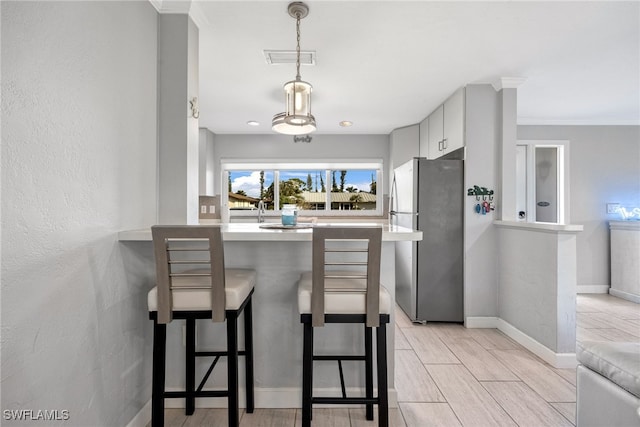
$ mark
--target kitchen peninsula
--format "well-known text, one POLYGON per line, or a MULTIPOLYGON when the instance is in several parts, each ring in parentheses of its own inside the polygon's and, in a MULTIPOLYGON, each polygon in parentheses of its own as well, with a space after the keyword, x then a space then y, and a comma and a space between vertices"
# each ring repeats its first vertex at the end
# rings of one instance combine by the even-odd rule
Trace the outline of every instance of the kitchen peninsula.
MULTIPOLYGON (((255 288, 253 308, 255 363, 256 406, 269 408, 286 407, 299 407, 301 402, 302 344, 302 330, 297 307, 297 280, 302 272, 311 270, 311 250, 312 228, 286 229, 260 228, 258 223, 221 223, 225 252, 225 265, 230 268, 251 268, 257 271, 257 283, 255 288)), ((126 266, 128 271, 136 270, 136 286, 143 286, 145 294, 155 283, 150 229, 119 232, 119 240, 132 256, 126 258, 131 265, 126 266)), ((381 281, 395 300, 395 242, 422 240, 422 232, 386 224, 383 228, 381 281)), ((318 347, 330 352, 359 353, 363 351, 361 325, 328 325, 316 332, 315 341, 318 347)), ((168 327, 168 341, 175 343, 167 347, 167 390, 177 389, 182 386, 184 351, 180 344, 182 329, 178 321, 168 327)), ((340 386, 337 363, 317 363, 314 379, 314 388, 324 395, 340 395, 340 386)), ((225 326, 203 321, 198 323, 197 339, 199 348, 216 350, 216 343, 224 340, 225 326)), ((348 395, 359 396, 359 388, 364 385, 364 367, 357 363, 345 363, 345 379, 348 395)), ((391 324, 387 325, 388 343, 390 401, 393 406, 397 400, 394 385, 394 317, 392 312, 391 324)), ((222 387, 226 382, 224 368, 220 366, 206 385, 211 388, 222 387)), ((227 404, 225 400, 201 399, 200 405, 218 406, 227 404)), ((167 401, 167 406, 183 406, 183 400, 167 401)), ((204 363, 196 367, 199 376, 206 368, 204 363)), ((365 225, 360 222, 334 225, 365 225)), ((151 321, 149 321, 149 337, 151 337, 151 321)), ((138 310, 147 310, 145 305, 138 310)))

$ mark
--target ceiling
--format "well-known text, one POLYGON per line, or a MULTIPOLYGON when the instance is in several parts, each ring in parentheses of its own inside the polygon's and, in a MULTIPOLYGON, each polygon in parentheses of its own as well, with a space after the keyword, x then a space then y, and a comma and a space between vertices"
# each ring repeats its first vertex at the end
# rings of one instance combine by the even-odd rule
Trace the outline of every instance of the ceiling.
MULTIPOLYGON (((310 14, 301 22, 301 49, 317 51, 317 65, 301 67, 302 79, 314 85, 312 109, 318 124, 318 133, 388 134, 395 128, 418 123, 459 87, 475 83, 497 83, 501 77, 522 77, 527 79, 518 87, 518 124, 604 124, 617 125, 640 124, 640 3, 609 1, 567 2, 481 1, 333 1, 309 0, 310 14), (341 128, 338 123, 342 120, 353 121, 353 127, 341 128)), ((288 1, 214 1, 190 1, 190 13, 199 28, 199 91, 200 125, 218 133, 271 133, 272 116, 284 110, 283 83, 295 79, 295 65, 268 65, 263 54, 264 49, 294 50, 296 41, 295 20, 287 14, 288 1), (250 119, 261 124, 254 127, 246 125, 250 119)))

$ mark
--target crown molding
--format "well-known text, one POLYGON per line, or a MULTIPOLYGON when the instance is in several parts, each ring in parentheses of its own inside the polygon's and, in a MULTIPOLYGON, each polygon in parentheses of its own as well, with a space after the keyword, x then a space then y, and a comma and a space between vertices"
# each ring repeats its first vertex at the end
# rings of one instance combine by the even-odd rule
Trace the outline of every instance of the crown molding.
POLYGON ((210 24, 199 2, 193 2, 190 0, 148 0, 157 11, 162 14, 188 14, 198 28, 209 26, 210 24))
POLYGON ((188 14, 191 8, 191 0, 149 0, 153 7, 160 13, 164 14, 179 13, 188 14))
POLYGON ((517 117, 517 125, 546 126, 640 126, 640 119, 635 120, 631 119, 553 119, 545 118, 523 117, 517 117))
POLYGON ((201 2, 193 2, 189 11, 189 15, 198 28, 206 27, 211 25, 205 14, 203 8, 202 10, 201 2))
POLYGON ((491 83, 495 90, 498 91, 505 89, 517 88, 528 79, 525 77, 502 77, 491 83))

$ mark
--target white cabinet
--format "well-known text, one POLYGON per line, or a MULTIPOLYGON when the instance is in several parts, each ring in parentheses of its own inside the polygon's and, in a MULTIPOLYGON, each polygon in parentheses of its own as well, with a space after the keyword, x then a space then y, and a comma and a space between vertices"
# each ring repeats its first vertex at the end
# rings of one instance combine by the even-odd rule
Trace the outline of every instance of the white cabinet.
POLYGON ((430 158, 428 150, 429 145, 428 142, 428 131, 429 127, 428 118, 427 116, 419 125, 419 157, 423 157, 430 158))
POLYGON ((429 115, 428 120, 429 129, 428 138, 428 159, 434 159, 443 155, 444 138, 443 129, 443 113, 444 109, 442 104, 436 110, 429 115))
POLYGON ((465 95, 464 88, 461 88, 445 101, 444 106, 444 140, 443 147, 444 155, 463 147, 465 144, 464 138, 465 110, 465 95))
POLYGON ((391 134, 391 161, 393 166, 391 170, 415 157, 419 157, 419 124, 413 125, 393 130, 391 134))
POLYGON ((465 115, 465 93, 463 87, 457 91, 427 117, 428 125, 427 152, 427 158, 434 159, 442 156, 465 146, 465 133, 464 129, 465 115))

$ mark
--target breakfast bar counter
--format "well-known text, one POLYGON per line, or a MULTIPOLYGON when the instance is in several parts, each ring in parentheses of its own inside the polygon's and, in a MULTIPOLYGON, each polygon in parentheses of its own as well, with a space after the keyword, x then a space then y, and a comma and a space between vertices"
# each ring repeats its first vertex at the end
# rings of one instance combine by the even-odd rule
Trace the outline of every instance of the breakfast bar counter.
MULTIPOLYGON (((280 226, 276 223, 225 223, 220 225, 224 241, 311 241, 312 229, 311 225, 300 224, 296 227, 292 227, 280 226)), ((383 241, 414 241, 422 239, 422 232, 395 225, 386 224, 381 226, 383 227, 383 241)), ((151 241, 151 228, 146 229, 122 231, 118 236, 120 241, 151 241)), ((370 226, 376 224, 364 223, 331 223, 329 224, 315 224, 316 227, 329 226, 370 226)))
MULTIPOLYGON (((249 268, 257 271, 257 280, 253 300, 254 346, 255 356, 255 393, 256 407, 269 408, 294 408, 301 406, 302 366, 302 329, 297 304, 297 282, 302 272, 311 270, 311 250, 312 228, 285 229, 268 228, 276 225, 250 223, 221 224, 225 253, 225 263, 228 268, 249 268)), ((130 285, 141 287, 141 294, 148 292, 155 284, 153 254, 150 229, 123 231, 118 235, 130 275, 130 285)), ((326 325, 315 333, 316 346, 330 353, 363 354, 364 344, 360 325, 326 325)), ((402 227, 383 224, 383 238, 381 264, 381 282, 388 290, 393 302, 395 298, 395 241, 421 241, 423 233, 402 227)), ((182 322, 175 321, 168 325, 167 334, 168 345, 166 384, 167 390, 175 390, 184 386, 184 347, 179 344, 182 339, 182 322)), ((337 362, 316 362, 314 384, 317 395, 340 395, 340 384, 337 362)), ((197 334, 197 347, 203 350, 215 350, 221 348, 215 344, 225 340, 225 325, 199 320, 197 334)), ((364 384, 364 365, 357 362, 345 362, 344 373, 348 396, 363 396, 364 384)), ((392 406, 397 402, 394 384, 394 313, 387 327, 388 345, 389 398, 392 406)), ((205 388, 215 389, 226 387, 225 366, 215 369, 205 388)), ((201 398, 197 404, 208 407, 226 405, 226 400, 201 398)), ((208 365, 205 360, 196 366, 198 376, 204 375, 208 365)), ((181 399, 167 400, 167 407, 181 407, 184 403, 181 399)), ((149 320, 149 334, 143 338, 152 341, 152 322, 149 320)), ((332 225, 358 226, 371 224, 349 223, 332 225)), ((240 347, 243 348, 243 337, 239 337, 240 347)), ((136 309, 146 310, 146 304, 136 309)), ((241 357, 240 373, 244 362, 241 357)), ((328 224, 315 224, 320 228, 328 224)))

